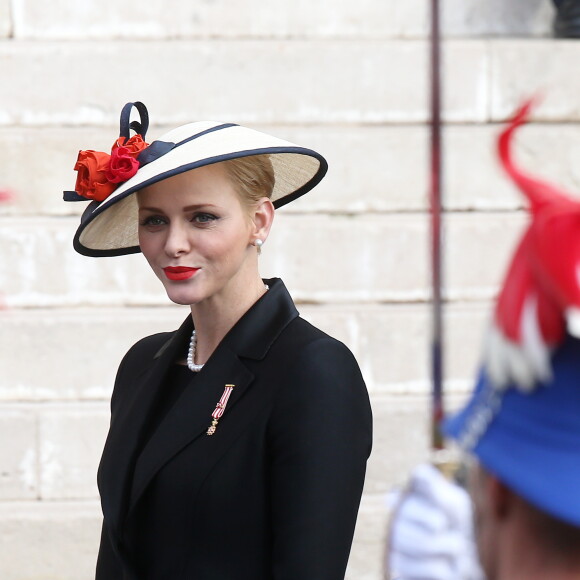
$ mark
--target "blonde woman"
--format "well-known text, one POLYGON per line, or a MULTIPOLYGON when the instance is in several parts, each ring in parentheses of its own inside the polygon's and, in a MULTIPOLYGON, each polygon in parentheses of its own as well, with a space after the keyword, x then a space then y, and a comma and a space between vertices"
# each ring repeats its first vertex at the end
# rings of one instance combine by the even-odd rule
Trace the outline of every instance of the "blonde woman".
POLYGON ((179 330, 145 337, 130 349, 119 367, 111 404, 111 424, 98 475, 104 519, 96 579, 246 580, 338 580, 344 578, 371 444, 371 414, 367 392, 356 361, 344 345, 301 319, 282 280, 260 278, 258 255, 269 234, 276 209, 307 192, 323 178, 327 165, 318 153, 233 124, 193 123, 177 128, 150 144, 146 144, 147 112, 142 103, 128 103, 121 116, 121 134, 110 155, 86 150, 79 154, 76 192, 65 192, 66 200, 93 198, 74 239, 75 250, 90 256, 111 256, 141 251, 173 302, 189 307, 188 315, 179 330), (139 110, 141 122, 128 124, 133 106, 139 110))

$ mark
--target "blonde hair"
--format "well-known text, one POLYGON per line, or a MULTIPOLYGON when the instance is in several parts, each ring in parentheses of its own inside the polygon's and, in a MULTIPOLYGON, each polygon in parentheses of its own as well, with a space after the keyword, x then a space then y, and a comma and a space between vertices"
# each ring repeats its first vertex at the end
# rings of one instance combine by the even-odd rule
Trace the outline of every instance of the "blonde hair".
POLYGON ((241 201, 245 206, 250 207, 257 203, 261 198, 265 197, 270 198, 274 189, 275 177, 273 166, 269 154, 263 154, 243 157, 238 158, 221 162, 225 168, 228 175, 233 182, 240 196, 241 201))

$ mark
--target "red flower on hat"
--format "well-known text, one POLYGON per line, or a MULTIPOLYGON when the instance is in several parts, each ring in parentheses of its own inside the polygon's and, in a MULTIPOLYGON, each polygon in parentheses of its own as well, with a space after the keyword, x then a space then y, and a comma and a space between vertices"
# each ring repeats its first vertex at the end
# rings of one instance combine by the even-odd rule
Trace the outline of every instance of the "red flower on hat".
POLYGON ((140 166, 137 157, 142 150, 149 146, 139 134, 127 139, 121 137, 115 141, 112 148, 111 155, 101 152, 89 150, 80 152, 74 169, 78 172, 75 190, 77 194, 88 199, 103 201, 117 188, 119 184, 126 181, 135 175, 140 166))
POLYGON ((136 173, 139 167, 139 161, 130 155, 129 150, 125 147, 119 147, 112 150, 110 158, 109 168, 106 172, 107 179, 112 183, 118 183, 126 181, 136 173))
POLYGON ((75 188, 76 193, 84 197, 98 201, 104 201, 118 186, 107 178, 107 172, 109 168, 111 156, 105 153, 91 150, 80 151, 74 168, 78 173, 75 188))
POLYGON ((144 141, 141 135, 137 134, 128 139, 124 137, 119 137, 113 145, 112 150, 113 151, 118 148, 123 147, 127 149, 129 154, 130 155, 135 158, 138 156, 141 151, 150 145, 144 141))
POLYGON ((140 165, 136 158, 140 152, 149 145, 138 134, 128 139, 121 137, 115 142, 112 148, 111 157, 107 178, 113 183, 118 183, 126 181, 135 175, 138 170, 140 165))

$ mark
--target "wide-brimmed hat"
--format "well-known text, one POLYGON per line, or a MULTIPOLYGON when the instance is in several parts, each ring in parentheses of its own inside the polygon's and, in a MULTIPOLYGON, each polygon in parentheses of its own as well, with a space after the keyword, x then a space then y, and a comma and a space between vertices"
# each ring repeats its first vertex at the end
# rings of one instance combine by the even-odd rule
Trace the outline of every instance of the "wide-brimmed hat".
POLYGON ((172 130, 150 144, 144 143, 148 124, 147 108, 140 102, 126 104, 122 111, 120 137, 114 145, 111 155, 92 151, 81 151, 75 168, 80 172, 75 192, 65 192, 64 199, 68 201, 93 200, 84 213, 74 239, 74 250, 84 255, 95 257, 121 255, 139 252, 138 237, 138 210, 135 192, 145 187, 189 170, 228 160, 257 155, 268 155, 273 167, 275 182, 271 198, 274 206, 278 208, 305 194, 319 183, 328 170, 327 162, 319 153, 258 131, 234 124, 208 121, 190 123, 172 130), (142 121, 131 123, 129 119, 133 106, 138 110, 142 121), (128 136, 130 128, 138 134, 132 137, 128 136))

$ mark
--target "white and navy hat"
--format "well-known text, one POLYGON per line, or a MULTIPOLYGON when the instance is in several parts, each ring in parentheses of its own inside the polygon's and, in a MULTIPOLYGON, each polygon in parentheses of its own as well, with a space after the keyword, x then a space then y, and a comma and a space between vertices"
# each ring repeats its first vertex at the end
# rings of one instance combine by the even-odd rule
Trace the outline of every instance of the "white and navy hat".
MULTIPOLYGON (((143 149, 133 152, 135 172, 130 178, 116 186, 105 199, 92 202, 86 209, 74 238, 74 249, 81 254, 95 257, 121 255, 139 252, 138 237, 137 201, 134 193, 143 188, 186 171, 227 160, 256 155, 268 155, 273 167, 275 182, 271 199, 276 208, 283 206, 306 193, 318 184, 326 173, 328 167, 325 159, 316 152, 258 131, 230 123, 203 121, 184 125, 170 131, 148 145, 143 142, 143 149)), ((120 138, 114 149, 129 140, 129 129, 133 130, 144 140, 148 125, 148 115, 146 107, 140 102, 126 104, 122 111, 120 138), (137 108, 142 122, 129 122, 132 107, 137 108)), ((77 188, 77 192, 64 192, 65 201, 79 201, 88 199, 77 188)), ((100 174, 102 179, 107 174, 104 169, 100 174)))

